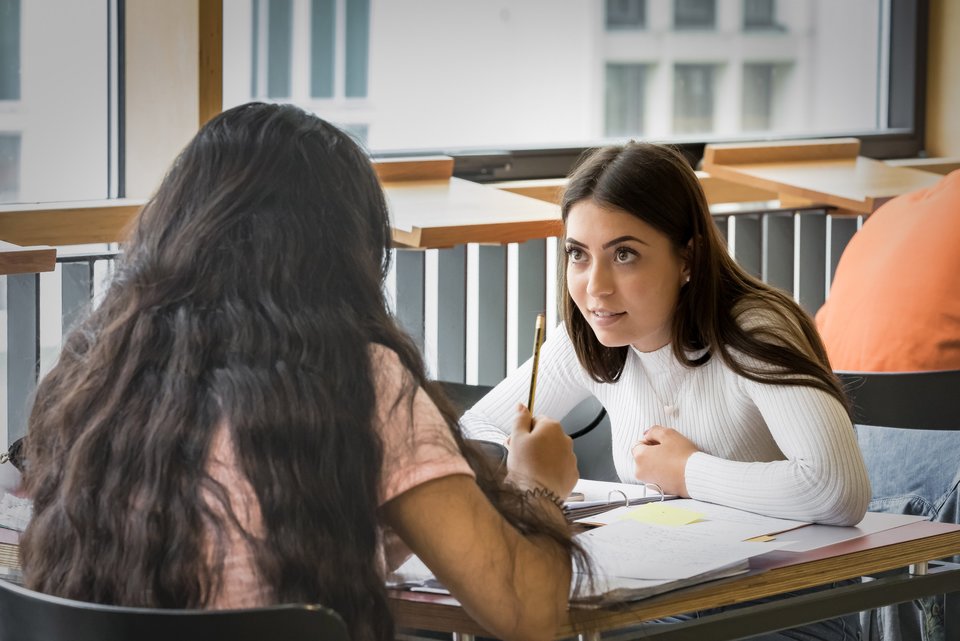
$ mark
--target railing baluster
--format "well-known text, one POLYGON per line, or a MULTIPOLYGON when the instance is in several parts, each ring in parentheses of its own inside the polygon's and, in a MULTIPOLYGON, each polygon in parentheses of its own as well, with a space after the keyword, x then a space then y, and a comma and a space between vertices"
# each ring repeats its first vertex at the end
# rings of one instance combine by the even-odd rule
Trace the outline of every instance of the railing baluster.
POLYGON ((466 341, 466 245, 460 245, 451 249, 439 249, 438 266, 437 353, 437 378, 441 380, 460 382, 465 382, 466 341))
POLYGON ((35 389, 39 370, 40 345, 39 340, 39 311, 40 278, 38 274, 7 275, 7 418, 6 445, 25 435, 29 402, 35 389))
POLYGON ((794 274, 794 226, 792 213, 770 213, 762 215, 761 224, 762 236, 761 261, 762 281, 793 294, 794 274))
POLYGON ((478 341, 477 364, 477 383, 482 384, 495 384, 504 378, 506 371, 506 246, 485 246, 478 247, 478 314, 477 337, 478 341))
POLYGON ((816 212, 813 211, 795 214, 795 250, 794 297, 808 313, 813 314, 820 308, 826 297, 824 285, 827 271, 826 266, 826 217, 823 211, 816 212))
MULTIPOLYGON (((532 240, 519 244, 518 252, 518 301, 516 329, 517 333, 517 358, 515 363, 508 364, 510 369, 514 368, 527 360, 532 355, 535 323, 537 314, 546 312, 546 242, 542 240, 532 240)), ((554 328, 547 328, 549 333, 554 328)))
POLYGON ((396 252, 396 315, 400 324, 411 336, 418 347, 422 350, 424 346, 424 302, 425 298, 424 285, 424 275, 425 269, 424 252, 416 250, 401 250, 396 252))
POLYGON ((64 335, 73 327, 82 312, 90 306, 93 295, 94 259, 78 262, 65 262, 61 264, 62 327, 64 335))

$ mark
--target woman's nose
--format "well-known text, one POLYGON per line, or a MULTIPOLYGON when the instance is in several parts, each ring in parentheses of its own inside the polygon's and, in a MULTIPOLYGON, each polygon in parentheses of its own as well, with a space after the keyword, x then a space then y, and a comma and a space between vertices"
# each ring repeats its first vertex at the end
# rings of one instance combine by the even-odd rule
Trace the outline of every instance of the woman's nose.
POLYGON ((587 286, 587 293, 592 297, 603 297, 614 292, 613 281, 609 270, 595 262, 590 271, 587 286))

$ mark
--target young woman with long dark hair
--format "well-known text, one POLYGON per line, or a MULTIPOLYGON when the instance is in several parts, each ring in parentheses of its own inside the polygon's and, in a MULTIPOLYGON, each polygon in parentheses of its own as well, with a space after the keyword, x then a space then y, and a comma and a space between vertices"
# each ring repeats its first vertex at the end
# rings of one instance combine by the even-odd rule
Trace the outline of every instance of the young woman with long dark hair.
MULTIPOLYGON (((537 412, 560 418, 591 394, 601 402, 610 416, 614 465, 623 482, 653 482, 669 493, 777 517, 849 526, 862 519, 870 499, 870 487, 839 380, 834 376, 814 324, 790 297, 747 274, 731 257, 711 217, 699 180, 683 157, 669 147, 634 142, 600 149, 588 156, 571 175, 562 200, 564 258, 560 271, 565 286, 562 302, 563 325, 543 344, 538 371, 537 412)), ((529 362, 503 381, 463 417, 461 422, 471 437, 503 442, 509 422, 508 409, 525 396, 530 366, 529 362)), ((856 616, 813 631, 814 638, 855 638, 856 616)))
MULTIPOLYGON (((790 297, 747 274, 731 257, 714 224, 697 177, 681 155, 666 146, 632 143, 597 150, 572 173, 561 203, 565 223, 562 308, 564 324, 542 348, 539 375, 537 412, 560 417, 589 395, 598 397, 611 419, 614 463, 622 480, 656 482, 664 491, 779 517, 848 525, 863 517, 871 493, 840 384, 832 372, 813 322, 790 297)), ((510 376, 462 418, 472 437, 503 441, 510 404, 522 397, 529 364, 510 376)))
POLYGON ((34 500, 34 517, 20 545, 26 585, 36 590, 81 600, 145 607, 227 608, 286 602, 320 602, 340 612, 356 641, 394 639, 383 579, 404 546, 419 555, 479 623, 503 638, 549 638, 568 605, 572 557, 583 559, 553 498, 567 495, 577 477, 571 443, 557 423, 514 408, 514 429, 506 480, 461 437, 451 410, 425 378, 422 358, 386 308, 383 284, 389 266, 391 230, 383 193, 366 155, 347 135, 317 117, 290 106, 247 104, 213 118, 184 150, 139 216, 104 299, 66 338, 60 360, 40 384, 28 426, 26 488, 34 500))

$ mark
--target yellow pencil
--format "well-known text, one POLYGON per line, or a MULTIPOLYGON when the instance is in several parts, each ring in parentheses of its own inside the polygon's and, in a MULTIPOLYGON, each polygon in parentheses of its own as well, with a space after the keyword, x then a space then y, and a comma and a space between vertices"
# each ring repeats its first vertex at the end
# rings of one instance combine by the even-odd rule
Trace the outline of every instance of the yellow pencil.
POLYGON ((544 314, 538 314, 536 318, 535 335, 534 339, 532 371, 528 402, 527 407, 531 414, 533 414, 537 378, 539 361, 540 350, 545 337, 545 319, 544 314))

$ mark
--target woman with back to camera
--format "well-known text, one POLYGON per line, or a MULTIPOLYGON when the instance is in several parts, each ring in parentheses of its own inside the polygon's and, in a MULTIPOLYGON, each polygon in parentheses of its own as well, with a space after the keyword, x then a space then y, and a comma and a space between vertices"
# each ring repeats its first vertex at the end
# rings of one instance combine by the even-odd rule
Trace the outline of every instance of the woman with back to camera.
POLYGON ((28 430, 26 488, 34 500, 34 516, 20 546, 27 587, 68 598, 131 606, 178 608, 232 608, 291 602, 323 603, 340 613, 356 641, 394 639, 383 579, 404 546, 417 553, 477 621, 502 638, 550 638, 568 604, 572 555, 582 560, 554 498, 567 495, 577 477, 571 443, 557 424, 517 409, 506 484, 461 437, 450 409, 426 382, 421 357, 386 309, 383 290, 391 233, 384 196, 368 159, 346 133, 292 106, 248 104, 211 119, 178 157, 155 195, 141 211, 104 301, 67 337, 59 361, 38 387, 28 430))
MULTIPOLYGON (((863 518, 871 493, 841 386, 832 371, 813 322, 790 297, 746 274, 731 258, 713 222, 699 180, 682 156, 668 147, 634 142, 593 151, 571 175, 561 203, 564 228, 562 274, 566 287, 562 303, 563 325, 544 343, 539 360, 537 412, 560 418, 592 394, 602 403, 610 416, 614 464, 623 482, 656 482, 665 492, 783 518, 849 526, 863 518)), ((530 370, 529 361, 503 381, 463 417, 462 424, 470 437, 501 442, 506 439, 511 407, 526 394, 530 370)))

